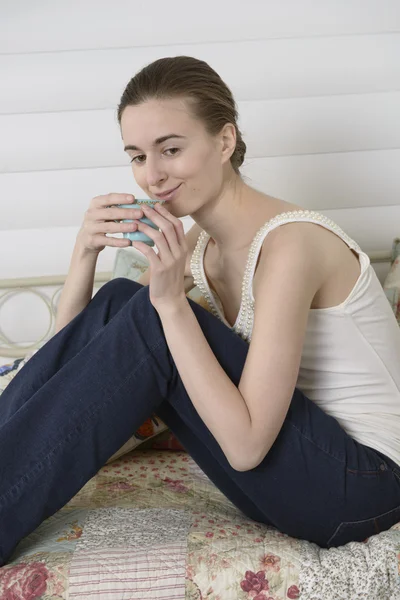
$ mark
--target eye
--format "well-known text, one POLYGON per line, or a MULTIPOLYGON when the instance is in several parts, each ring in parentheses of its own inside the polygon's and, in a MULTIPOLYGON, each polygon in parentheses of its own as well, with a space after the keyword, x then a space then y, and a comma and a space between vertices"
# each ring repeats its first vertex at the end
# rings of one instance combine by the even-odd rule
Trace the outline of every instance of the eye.
MULTIPOLYGON (((143 164, 144 161, 142 160, 137 160, 146 156, 144 155, 139 155, 137 156, 132 158, 132 159, 130 162, 130 163, 135 162, 138 164, 143 164)), ((181 150, 178 148, 168 148, 170 149, 166 149, 165 152, 171 152, 173 153, 168 156, 173 156, 177 154, 181 150)))
MULTIPOLYGON (((166 152, 170 152, 175 151, 179 152, 181 150, 178 148, 170 148, 165 151, 166 152)), ((174 155, 177 153, 175 152, 172 154, 174 155)))
POLYGON ((132 161, 131 159, 130 163, 134 162, 138 162, 141 163, 141 161, 137 161, 137 159, 142 157, 145 155, 139 155, 137 156, 132 158, 132 161))

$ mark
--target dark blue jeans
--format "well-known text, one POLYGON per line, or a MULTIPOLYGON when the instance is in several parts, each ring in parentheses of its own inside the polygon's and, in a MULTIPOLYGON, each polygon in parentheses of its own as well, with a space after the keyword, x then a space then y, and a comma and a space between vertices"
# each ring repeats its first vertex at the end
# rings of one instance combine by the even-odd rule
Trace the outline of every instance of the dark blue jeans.
MULTIPOLYGON (((267 456, 256 468, 241 473, 231 467, 218 443, 199 416, 184 387, 166 342, 159 316, 149 300, 149 288, 120 277, 107 283, 97 292, 85 309, 43 346, 20 370, 0 397, 0 566, 6 563, 19 541, 66 504, 129 438, 152 413, 158 415, 170 428, 188 452, 212 481, 247 517, 274 527, 291 536, 312 541, 323 547, 337 546, 352 540, 359 541, 390 527, 400 519, 400 468, 384 454, 354 441, 336 422, 296 388, 280 433, 267 456)), ((189 299, 190 305, 215 356, 231 380, 238 386, 249 345, 216 317, 189 299)))

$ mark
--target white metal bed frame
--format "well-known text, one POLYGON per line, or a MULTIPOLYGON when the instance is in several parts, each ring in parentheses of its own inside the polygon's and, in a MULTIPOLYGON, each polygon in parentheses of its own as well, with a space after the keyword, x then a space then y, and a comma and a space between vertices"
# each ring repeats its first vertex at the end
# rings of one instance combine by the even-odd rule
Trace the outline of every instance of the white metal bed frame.
MULTIPOLYGON (((51 276, 44 276, 8 279, 0 279, 0 309, 7 300, 20 293, 33 293, 43 300, 49 311, 50 322, 46 333, 38 340, 32 344, 22 346, 15 343, 6 336, 0 324, 0 357, 21 358, 38 348, 46 341, 54 335, 54 329, 57 310, 57 302, 56 297, 63 288, 67 275, 53 275, 51 276), (35 288, 51 287, 58 286, 51 296, 48 294, 35 288)), ((112 278, 112 271, 108 272, 99 272, 95 274, 94 281, 94 288, 98 288, 112 278)))
MULTIPOLYGON (((0 322, 0 357, 21 358, 38 348, 46 341, 54 335, 54 328, 57 309, 57 302, 55 298, 62 289, 66 279, 67 275, 55 275, 53 276, 46 276, 6 279, 0 280, 0 307, 15 294, 26 292, 34 293, 44 301, 49 311, 50 321, 47 332, 38 340, 28 346, 22 346, 15 343, 6 336, 3 331, 0 322), (51 297, 42 292, 35 289, 47 286, 59 286, 51 297)), ((391 252, 377 252, 373 253, 368 253, 371 263, 382 263, 391 261, 391 252)), ((95 274, 94 283, 94 288, 98 288, 112 278, 112 272, 99 272, 95 274)))

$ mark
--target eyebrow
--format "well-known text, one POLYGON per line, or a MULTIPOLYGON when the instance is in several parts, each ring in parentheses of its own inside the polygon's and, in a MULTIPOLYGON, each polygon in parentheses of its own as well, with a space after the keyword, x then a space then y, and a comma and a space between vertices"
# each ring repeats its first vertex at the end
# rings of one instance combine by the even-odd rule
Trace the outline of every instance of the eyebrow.
MULTIPOLYGON (((158 145, 171 138, 179 138, 186 139, 186 136, 179 135, 175 134, 169 134, 158 138, 153 142, 152 146, 154 147, 158 145)), ((140 148, 134 145, 128 145, 124 147, 124 151, 131 150, 140 150, 140 148)))

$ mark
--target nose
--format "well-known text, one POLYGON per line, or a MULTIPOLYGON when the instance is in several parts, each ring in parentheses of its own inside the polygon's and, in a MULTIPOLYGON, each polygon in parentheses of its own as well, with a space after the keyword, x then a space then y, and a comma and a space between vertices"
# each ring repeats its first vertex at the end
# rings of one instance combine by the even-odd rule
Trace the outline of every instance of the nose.
POLYGON ((145 169, 146 169, 146 182, 149 187, 155 187, 166 179, 166 175, 161 165, 157 159, 152 159, 149 157, 147 157, 145 169))

